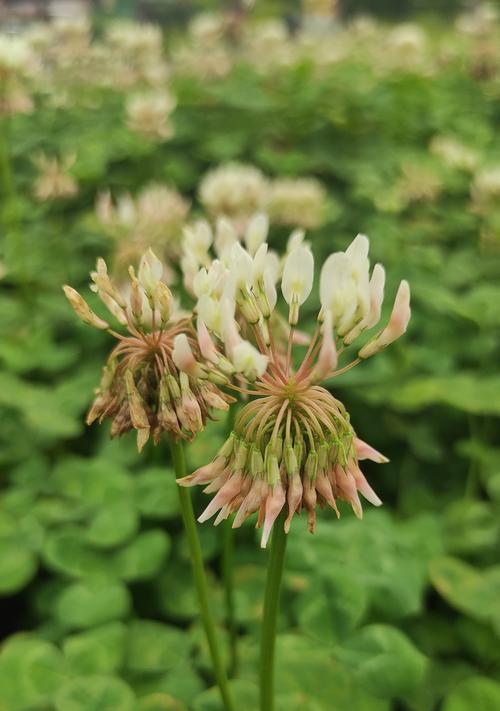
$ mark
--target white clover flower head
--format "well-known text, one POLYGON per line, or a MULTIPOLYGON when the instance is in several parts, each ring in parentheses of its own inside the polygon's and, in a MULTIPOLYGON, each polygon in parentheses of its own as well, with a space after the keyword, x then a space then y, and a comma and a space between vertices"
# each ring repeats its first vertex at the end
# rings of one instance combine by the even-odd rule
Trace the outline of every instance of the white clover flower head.
POLYGON ((230 218, 248 218, 255 212, 263 207, 267 190, 267 181, 263 174, 253 166, 234 163, 228 163, 210 171, 205 175, 201 183, 199 192, 200 200, 209 213, 216 217, 223 216, 230 218))
POLYGON ((233 398, 219 390, 218 385, 227 382, 232 366, 210 346, 210 336, 200 323, 196 331, 189 317, 179 313, 170 289, 162 280, 163 266, 150 249, 142 258, 137 278, 133 266, 129 268, 130 286, 125 295, 110 278, 105 261, 99 258, 96 270, 92 274, 92 288, 121 327, 125 327, 127 333, 123 335, 112 330, 108 322, 100 318, 74 289, 66 285, 63 292, 81 320, 97 329, 108 330, 118 341, 106 364, 96 398, 87 417, 88 425, 97 420, 111 419, 111 436, 118 436, 132 429, 136 429, 138 449, 142 449, 150 437, 157 443, 165 431, 173 438, 191 439, 203 428, 213 409, 226 410, 233 398), (144 317, 148 307, 149 318, 144 317))
POLYGON ((357 437, 344 406, 321 383, 327 379, 340 376, 363 360, 386 347, 406 331, 410 315, 408 282, 401 282, 388 324, 365 344, 351 362, 339 367, 339 359, 356 338, 379 323, 384 292, 385 272, 381 264, 376 264, 370 277, 368 237, 359 234, 345 251, 330 255, 323 266, 320 279, 321 308, 316 329, 300 362, 296 365, 293 355, 299 309, 313 290, 314 260, 310 248, 299 242, 285 259, 281 290, 289 311, 287 344, 277 339, 275 268, 268 268, 268 245, 260 244, 253 257, 239 245, 233 247, 227 270, 237 287, 230 299, 226 289, 221 296, 202 294, 197 303, 198 318, 203 320, 200 331, 207 359, 214 364, 229 363, 227 374, 237 374, 236 382, 228 382, 226 386, 254 398, 239 413, 233 431, 212 463, 178 482, 182 485, 209 484, 205 491, 216 494, 198 520, 205 521, 216 514, 215 525, 235 513, 234 526, 238 526, 251 514, 258 512, 258 525, 263 527, 261 545, 265 546, 278 515, 287 506, 288 514, 283 527, 288 532, 294 514, 306 509, 309 531, 315 531, 317 505, 329 505, 339 517, 337 499, 348 501, 358 519, 363 516, 359 493, 376 507, 382 503, 361 472, 358 462, 367 458, 379 463, 387 461, 385 457, 357 437), (214 338, 207 341, 206 329, 214 338))

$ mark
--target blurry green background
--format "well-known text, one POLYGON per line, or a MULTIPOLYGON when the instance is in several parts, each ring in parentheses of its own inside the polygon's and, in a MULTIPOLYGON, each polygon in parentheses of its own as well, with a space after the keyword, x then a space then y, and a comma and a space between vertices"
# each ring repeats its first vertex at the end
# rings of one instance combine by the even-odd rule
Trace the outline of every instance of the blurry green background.
MULTIPOLYGON (((278 648, 278 709, 318 711, 493 711, 500 708, 500 447, 498 434, 500 409, 500 28, 490 7, 455 21, 458 3, 446 2, 447 19, 428 18, 402 28, 375 21, 345 24, 326 18, 285 42, 286 60, 267 43, 265 52, 239 52, 238 37, 221 35, 205 51, 182 24, 165 27, 170 90, 177 98, 172 139, 154 142, 131 130, 124 120, 125 89, 104 88, 89 76, 71 86, 71 71, 49 84, 32 80, 33 111, 0 117, 4 142, 1 214, 0 347, 0 604, 3 640, 0 656, 0 711, 218 711, 179 518, 174 478, 165 445, 136 455, 134 436, 110 442, 106 425, 85 429, 84 416, 111 344, 108 336, 79 324, 62 296, 61 285, 68 282, 87 295, 87 276, 97 256, 112 257, 114 244, 99 228, 93 212, 97 194, 105 189, 135 193, 153 180, 176 187, 198 212, 197 187, 206 170, 230 160, 253 164, 269 176, 314 176, 328 188, 328 221, 307 235, 319 264, 329 252, 345 248, 358 231, 370 235, 372 261, 383 261, 388 273, 388 303, 400 278, 410 280, 414 314, 407 336, 387 351, 331 384, 350 412, 357 433, 391 458, 385 467, 366 465, 365 473, 385 503, 381 510, 367 510, 361 523, 347 511, 339 522, 325 512, 313 538, 299 518, 290 533, 278 648), (38 153, 75 156, 69 171, 79 188, 76 196, 40 201, 34 195, 38 153), (228 59, 225 71, 210 73, 203 62, 221 50, 228 59), (176 60, 182 46, 196 58, 187 68, 176 60), (8 186, 6 160, 11 162, 14 185, 8 186), (438 149, 443 136, 456 148, 438 149)), ((236 612, 240 637, 239 679, 235 683, 239 711, 255 709, 255 676, 266 554, 259 549, 251 522, 236 533, 236 612)), ((225 619, 221 574, 221 532, 206 524, 199 529, 221 630, 225 619)), ((259 3, 238 20, 254 40, 264 35, 260 23, 279 20, 286 3, 259 3)), ((199 466, 214 455, 227 427, 223 420, 212 424, 189 450, 190 466, 199 466)), ((345 9, 368 11, 381 5, 390 17, 397 4, 352 2, 345 9)), ((281 227, 271 232, 272 246, 283 248, 288 232, 281 227)), ((96 19, 97 38, 113 18, 107 10, 96 19)), ((428 10, 430 4, 412 2, 408 11, 428 10)), ((202 510, 204 495, 195 491, 195 510, 202 510)))

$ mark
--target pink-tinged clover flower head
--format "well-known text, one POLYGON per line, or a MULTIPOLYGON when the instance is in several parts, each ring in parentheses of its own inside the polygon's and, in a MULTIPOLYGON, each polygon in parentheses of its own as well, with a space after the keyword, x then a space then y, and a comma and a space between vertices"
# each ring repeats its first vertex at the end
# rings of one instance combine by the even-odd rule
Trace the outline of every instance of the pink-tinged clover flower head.
POLYGON ((315 332, 306 344, 308 348, 297 366, 293 351, 301 307, 312 291, 314 276, 314 258, 302 235, 294 236, 282 268, 281 291, 288 308, 288 331, 285 343, 277 337, 276 312, 277 292, 269 289, 269 282, 276 283, 274 265, 266 266, 267 244, 263 242, 252 255, 238 244, 223 264, 223 282, 231 286, 221 290, 203 277, 204 287, 196 308, 201 324, 198 328, 212 363, 226 357, 237 379, 226 386, 252 398, 238 414, 233 431, 212 462, 179 481, 179 485, 205 484, 205 493, 216 494, 200 518, 200 522, 215 517, 215 525, 234 514, 233 526, 238 527, 252 514, 257 513, 257 526, 263 529, 261 544, 265 547, 275 522, 282 512, 286 513, 283 524, 287 532, 296 513, 306 510, 309 530, 315 532, 317 506, 331 508, 339 516, 338 500, 348 501, 357 517, 362 518, 361 496, 375 506, 382 504, 361 471, 359 463, 366 458, 382 464, 389 460, 357 436, 344 405, 321 384, 325 380, 340 376, 366 358, 382 349, 405 332, 410 315, 408 283, 401 282, 388 324, 365 344, 351 362, 339 367, 339 360, 350 344, 380 321, 385 279, 383 266, 376 264, 370 276, 368 237, 359 234, 345 251, 327 257, 320 274, 321 307, 315 332))
POLYGON ((152 251, 148 250, 141 260, 137 275, 131 266, 129 270, 130 288, 122 291, 110 278, 105 261, 99 258, 96 270, 91 273, 92 283, 91 287, 126 333, 113 330, 108 323, 93 311, 82 296, 70 286, 64 286, 64 292, 74 310, 83 322, 102 330, 106 330, 118 340, 105 365, 100 385, 96 392, 96 398, 87 416, 87 423, 111 419, 111 436, 118 436, 132 429, 136 429, 138 447, 141 451, 151 435, 156 444, 164 431, 175 438, 191 439, 205 424, 213 410, 227 410, 232 398, 220 390, 219 385, 227 382, 233 366, 215 348, 206 327, 199 321, 197 334, 190 319, 174 315, 172 292, 163 280, 164 266, 152 251))

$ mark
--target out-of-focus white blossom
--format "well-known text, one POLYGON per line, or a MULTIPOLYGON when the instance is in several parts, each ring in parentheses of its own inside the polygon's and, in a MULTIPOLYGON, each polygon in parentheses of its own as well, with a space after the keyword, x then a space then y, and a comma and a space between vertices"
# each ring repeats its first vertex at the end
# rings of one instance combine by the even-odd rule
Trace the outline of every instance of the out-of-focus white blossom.
POLYGON ((311 178, 302 178, 298 179, 276 179, 271 186, 267 206, 272 223, 302 227, 306 229, 313 229, 319 227, 325 219, 326 199, 326 193, 320 182, 311 178))
POLYGON ((170 116, 176 105, 176 100, 166 90, 161 91, 142 93, 130 97, 126 104, 126 119, 127 125, 131 130, 141 134, 152 140, 163 141, 172 137, 173 133, 173 128, 170 121, 170 116))
POLYGON ((232 218, 242 218, 247 219, 256 212, 260 211, 264 205, 268 188, 268 183, 262 172, 253 166, 234 163, 228 163, 210 171, 205 175, 201 183, 199 192, 200 200, 203 205, 212 216, 226 216, 232 218))

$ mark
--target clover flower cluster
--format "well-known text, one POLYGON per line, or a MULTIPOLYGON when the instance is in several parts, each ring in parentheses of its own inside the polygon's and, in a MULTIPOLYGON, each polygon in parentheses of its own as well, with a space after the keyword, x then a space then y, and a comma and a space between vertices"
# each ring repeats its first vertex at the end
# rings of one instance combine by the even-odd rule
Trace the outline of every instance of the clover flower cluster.
POLYGON ((84 323, 109 332, 119 341, 106 362, 96 397, 87 417, 87 423, 111 419, 111 436, 119 436, 132 429, 137 430, 137 445, 141 451, 151 435, 156 444, 164 432, 175 438, 190 439, 203 428, 212 410, 226 411, 232 398, 221 391, 219 385, 228 381, 227 375, 233 372, 232 366, 222 357, 208 368, 203 364, 195 330, 189 318, 180 317, 173 312, 173 299, 169 288, 162 279, 164 266, 151 250, 143 256, 136 276, 133 267, 129 269, 130 282, 128 294, 118 288, 109 277, 106 264, 103 259, 98 260, 96 271, 91 273, 92 283, 91 288, 100 298, 117 322, 129 332, 125 335, 111 329, 109 323, 97 315, 78 292, 69 286, 64 286, 64 292, 74 310, 84 323))
POLYGON ((233 220, 239 232, 245 228, 248 219, 256 212, 265 211, 273 224, 298 227, 309 229, 318 227, 324 222, 327 199, 325 189, 319 181, 311 178, 279 178, 272 180, 268 178, 254 166, 236 163, 227 163, 209 171, 202 180, 199 191, 200 201, 210 216, 214 218, 222 216, 233 220))
POLYGON ((39 58, 39 79, 52 93, 55 88, 60 92, 66 89, 72 94, 71 100, 79 100, 73 91, 84 86, 125 90, 140 86, 153 87, 163 87, 168 76, 168 69, 163 52, 163 39, 161 29, 153 25, 122 21, 110 23, 99 40, 93 39, 90 23, 86 18, 57 20, 32 27, 26 34, 26 41, 39 58))
POLYGON ((32 111, 33 104, 29 89, 29 80, 33 75, 36 64, 35 56, 24 39, 20 37, 12 37, 0 34, 0 116, 32 111))
POLYGON ((149 246, 164 259, 169 260, 178 255, 180 250, 180 234, 189 210, 189 204, 174 188, 161 184, 152 184, 143 188, 135 198, 128 192, 121 194, 114 202, 109 191, 100 194, 96 203, 96 215, 99 225, 108 236, 115 240, 114 271, 119 273, 131 263, 136 263, 149 246))
POLYGON ((276 518, 286 511, 285 530, 289 530, 293 516, 304 508, 308 513, 309 531, 315 531, 316 506, 331 506, 339 516, 337 498, 349 502, 358 518, 363 514, 358 492, 376 506, 381 503, 359 468, 359 461, 366 458, 379 462, 387 461, 382 455, 357 437, 345 408, 320 382, 340 375, 390 344, 405 332, 410 316, 408 282, 401 281, 388 323, 359 349, 356 358, 341 368, 338 364, 339 357, 363 332, 379 324, 384 293, 385 273, 381 264, 376 264, 370 276, 367 237, 359 234, 346 251, 331 254, 322 267, 320 281, 321 306, 316 330, 299 365, 294 368, 293 345, 301 307, 313 289, 314 257, 307 246, 299 243, 286 257, 282 271, 281 291, 288 308, 289 339, 282 349, 274 335, 273 320, 278 298, 273 267, 268 268, 268 245, 263 241, 253 255, 238 243, 233 244, 229 258, 216 260, 200 271, 195 281, 198 333, 204 333, 203 355, 216 363, 222 352, 239 373, 240 386, 232 387, 253 398, 239 413, 233 431, 212 462, 178 482, 185 487, 204 483, 206 492, 216 494, 198 520, 204 521, 217 514, 216 524, 235 512, 233 526, 237 527, 251 514, 258 512, 257 526, 264 525, 261 545, 265 548, 276 518))
POLYGON ((59 158, 55 156, 48 156, 44 153, 40 152, 33 158, 33 162, 39 172, 34 182, 33 191, 36 198, 41 201, 46 201, 71 198, 75 196, 79 190, 78 185, 70 171, 77 157, 73 154, 67 154, 59 158))

